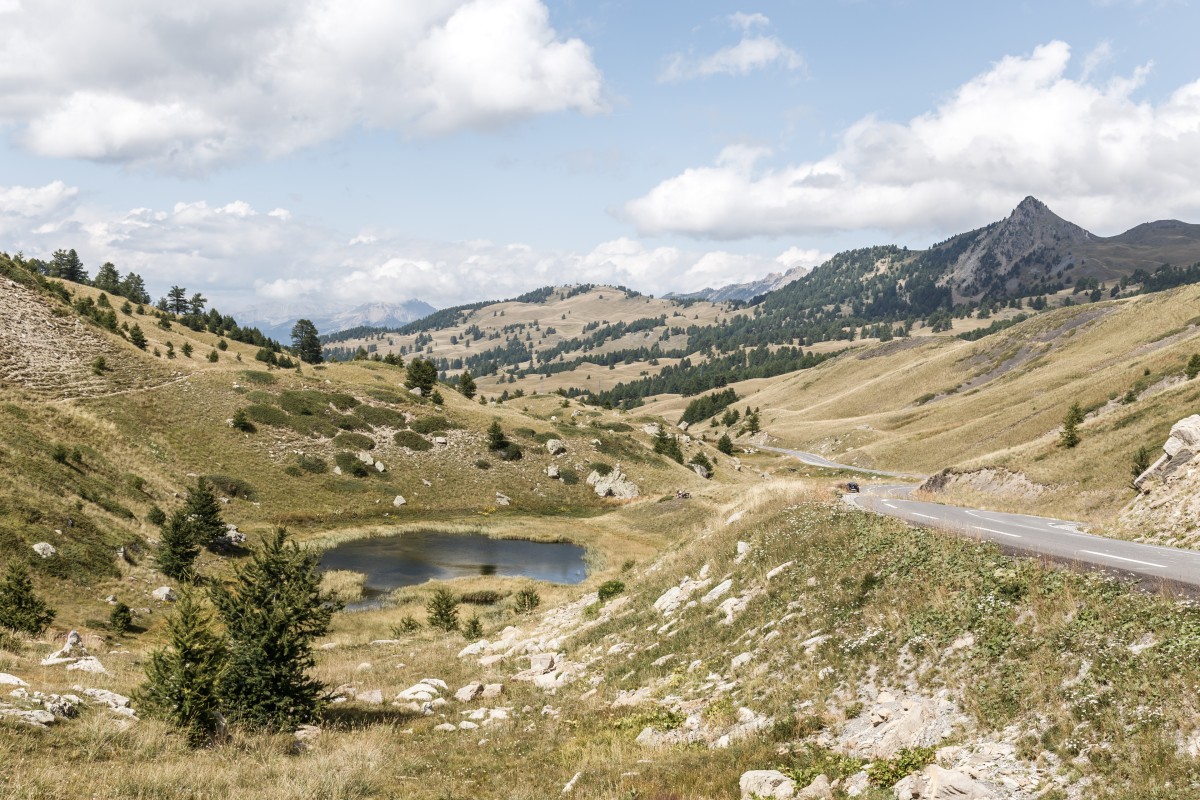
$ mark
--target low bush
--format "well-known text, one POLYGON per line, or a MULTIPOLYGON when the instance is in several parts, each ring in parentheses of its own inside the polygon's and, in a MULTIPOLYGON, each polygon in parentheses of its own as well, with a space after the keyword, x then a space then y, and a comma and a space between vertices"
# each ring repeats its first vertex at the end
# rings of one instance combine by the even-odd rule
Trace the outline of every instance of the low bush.
POLYGON ((358 459, 356 455, 347 451, 340 451, 336 453, 334 458, 336 466, 341 469, 342 473, 356 477, 368 477, 372 471, 365 463, 358 459))
POLYGON ((215 490, 231 498, 237 498, 252 501, 257 497, 255 489, 246 481, 239 478, 217 474, 204 476, 204 480, 208 481, 213 486, 215 490))
POLYGON ((260 384, 272 384, 276 383, 276 377, 269 372, 253 370, 245 370, 240 373, 243 380, 249 383, 260 384))
POLYGON ((613 469, 612 465, 602 462, 593 462, 589 465, 589 469, 597 473, 601 476, 607 476, 611 473, 613 469))
POLYGON ((371 437, 358 433, 344 431, 337 434, 333 439, 334 446, 340 448, 358 450, 370 450, 374 449, 376 443, 371 437))
POLYGON ((305 454, 300 454, 297 460, 297 466, 305 472, 316 474, 327 472, 327 465, 324 459, 319 457, 305 454))
POLYGON ((531 588, 526 588, 517 592, 514 599, 515 610, 519 613, 525 614, 533 612, 540 604, 540 596, 536 590, 531 588))
POLYGON ((475 605, 493 605, 501 599, 500 593, 493 590, 479 590, 463 593, 460 597, 460 602, 475 605))
POLYGON ((602 584, 598 589, 598 598, 601 603, 604 603, 620 594, 624 591, 625 587, 624 583, 618 580, 611 580, 602 584))
POLYGON ((442 416, 433 415, 435 416, 423 417, 414 421, 408 426, 411 430, 421 434, 429 434, 444 431, 461 427, 442 416))
POLYGON ((260 404, 253 404, 245 408, 245 414, 249 419, 262 424, 277 426, 286 426, 288 423, 288 415, 283 411, 273 406, 260 404))
POLYGON ((421 452, 430 450, 433 446, 429 440, 417 433, 412 431, 403 430, 396 433, 393 438, 395 443, 400 446, 409 448, 410 450, 421 452))
POLYGON ((386 407, 369 405, 360 405, 353 414, 372 426, 383 426, 398 429, 403 429, 408 425, 404 413, 386 407))
POLYGON ((520 460, 523 456, 523 451, 521 447, 515 443, 509 442, 501 449, 497 453, 502 460, 509 461, 515 461, 520 460))
POLYGON ((580 479, 578 473, 573 469, 569 467, 564 467, 559 469, 559 477, 563 484, 568 485, 574 485, 578 484, 580 479))
POLYGON ((475 467, 481 470, 486 470, 491 468, 491 463, 485 459, 479 459, 474 462, 475 467))

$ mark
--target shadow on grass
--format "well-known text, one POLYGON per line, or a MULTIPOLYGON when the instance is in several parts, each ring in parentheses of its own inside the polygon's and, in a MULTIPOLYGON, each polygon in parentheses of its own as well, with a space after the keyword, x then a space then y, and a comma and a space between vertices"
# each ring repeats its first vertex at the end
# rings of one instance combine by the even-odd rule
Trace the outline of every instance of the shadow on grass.
POLYGON ((366 706, 348 703, 328 706, 325 711, 323 722, 329 728, 335 730, 354 730, 381 725, 402 725, 421 718, 421 714, 394 708, 366 706))

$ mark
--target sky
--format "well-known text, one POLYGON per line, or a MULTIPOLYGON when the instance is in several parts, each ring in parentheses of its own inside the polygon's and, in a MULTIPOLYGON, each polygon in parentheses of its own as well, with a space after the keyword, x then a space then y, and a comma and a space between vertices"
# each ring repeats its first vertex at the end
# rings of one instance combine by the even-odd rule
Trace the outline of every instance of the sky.
POLYGON ((547 284, 616 282, 654 295, 747 281, 796 266, 813 266, 839 250, 888 242, 918 248, 1004 217, 1028 194, 1098 235, 1112 235, 1152 218, 1200 222, 1200 11, 1188 0, 999 1, 840 0, 740 3, 658 0, 216 0, 203 2, 0 0, 0 251, 46 257, 57 248, 76 248, 91 273, 104 260, 142 274, 155 298, 173 284, 202 292, 225 311, 276 306, 311 310, 420 299, 437 306, 507 297, 547 284))

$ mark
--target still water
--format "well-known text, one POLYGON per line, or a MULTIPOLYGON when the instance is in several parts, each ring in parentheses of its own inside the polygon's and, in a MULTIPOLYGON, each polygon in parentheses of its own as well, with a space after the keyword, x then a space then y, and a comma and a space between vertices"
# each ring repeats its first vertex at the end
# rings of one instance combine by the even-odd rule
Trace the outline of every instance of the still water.
POLYGON ((586 577, 585 550, 579 545, 492 538, 478 534, 453 534, 428 531, 415 531, 397 535, 350 540, 324 551, 320 563, 321 570, 350 570, 365 574, 364 598, 368 603, 397 588, 421 583, 430 580, 482 575, 519 576, 565 584, 579 583, 586 577))

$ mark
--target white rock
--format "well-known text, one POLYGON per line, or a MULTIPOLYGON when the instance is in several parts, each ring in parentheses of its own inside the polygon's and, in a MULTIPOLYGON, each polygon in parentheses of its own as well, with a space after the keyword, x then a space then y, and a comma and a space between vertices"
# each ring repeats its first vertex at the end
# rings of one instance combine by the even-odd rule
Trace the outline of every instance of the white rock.
POLYGON ((383 462, 379 461, 374 461, 374 467, 378 472, 382 473, 386 471, 386 467, 383 462))
POLYGON ((551 464, 546 467, 545 473, 549 478, 553 479, 557 479, 561 477, 559 467, 555 464, 551 464))
MULTIPOLYGON (((738 541, 736 545, 736 550, 735 563, 741 563, 749 553, 750 549, 749 543, 742 541, 738 541)), ((730 518, 731 522, 740 517, 740 513, 730 518)))
POLYGON ((176 599, 176 595, 170 586, 162 586, 152 591, 152 598, 160 602, 174 602, 176 599))
POLYGON ((106 670, 100 661, 93 656, 86 656, 66 666, 67 671, 80 671, 97 674, 107 674, 106 670))
POLYGON ((381 705, 383 702, 383 696, 382 691, 378 689, 357 693, 355 699, 363 703, 371 705, 381 705))
POLYGON ((562 790, 562 794, 566 794, 572 791, 579 780, 582 776, 583 772, 576 772, 572 778, 565 784, 562 790))
POLYGON ((788 561, 774 568, 767 573, 766 577, 768 580, 775 577, 794 564, 794 561, 788 561))
POLYGON ((754 770, 743 773, 740 778, 739 784, 742 800, 750 800, 757 798, 776 800, 789 800, 795 797, 795 784, 793 780, 777 770, 754 770))
POLYGON ((562 440, 556 439, 551 439, 546 442, 546 449, 550 455, 558 455, 566 452, 567 450, 566 444, 562 440))
MULTIPOLYGON (((434 444, 440 446, 445 446, 449 443, 447 437, 442 436, 438 436, 433 438, 434 444)), ((427 486, 432 485, 427 483, 427 486)))
POLYGON ((748 652, 744 652, 733 658, 731 662, 731 669, 735 670, 749 663, 753 660, 753 654, 748 652))
POLYGON ((457 726, 451 723, 443 723, 434 727, 434 731, 454 732, 458 730, 457 726))
POLYGON ((729 591, 732 586, 732 579, 726 579, 714 587, 700 599, 702 604, 709 604, 714 602, 729 591))
POLYGON ((6 685, 22 687, 27 687, 29 684, 17 676, 7 673, 0 673, 0 685, 6 685))
POLYGON ((442 691, 448 691, 448 686, 446 682, 440 679, 427 677, 422 679, 419 683, 433 687, 442 691))
POLYGON ((481 695, 481 699, 492 699, 500 696, 503 692, 503 684, 497 683, 486 684, 481 695))
POLYGON ((467 720, 459 722, 458 727, 461 730, 471 730, 478 729, 478 724, 467 720))
POLYGON ((484 652, 488 649, 490 645, 489 641, 485 639, 481 639, 466 646, 456 655, 459 658, 474 656, 484 652))
POLYGON ((402 506, 406 505, 407 501, 404 497, 400 495, 396 495, 393 501, 393 506, 398 508, 402 506))
POLYGON ((899 800, 994 800, 1000 796, 988 787, 961 772, 945 769, 935 764, 930 764, 921 774, 911 775, 898 782, 894 788, 894 796, 899 800))
POLYGON ((57 550, 53 545, 47 542, 39 542, 32 546, 33 551, 43 559, 48 558, 56 554, 57 550))
POLYGON ((473 701, 481 695, 483 691, 483 685, 478 682, 473 682, 464 686, 457 690, 454 696, 457 701, 464 703, 473 701))

